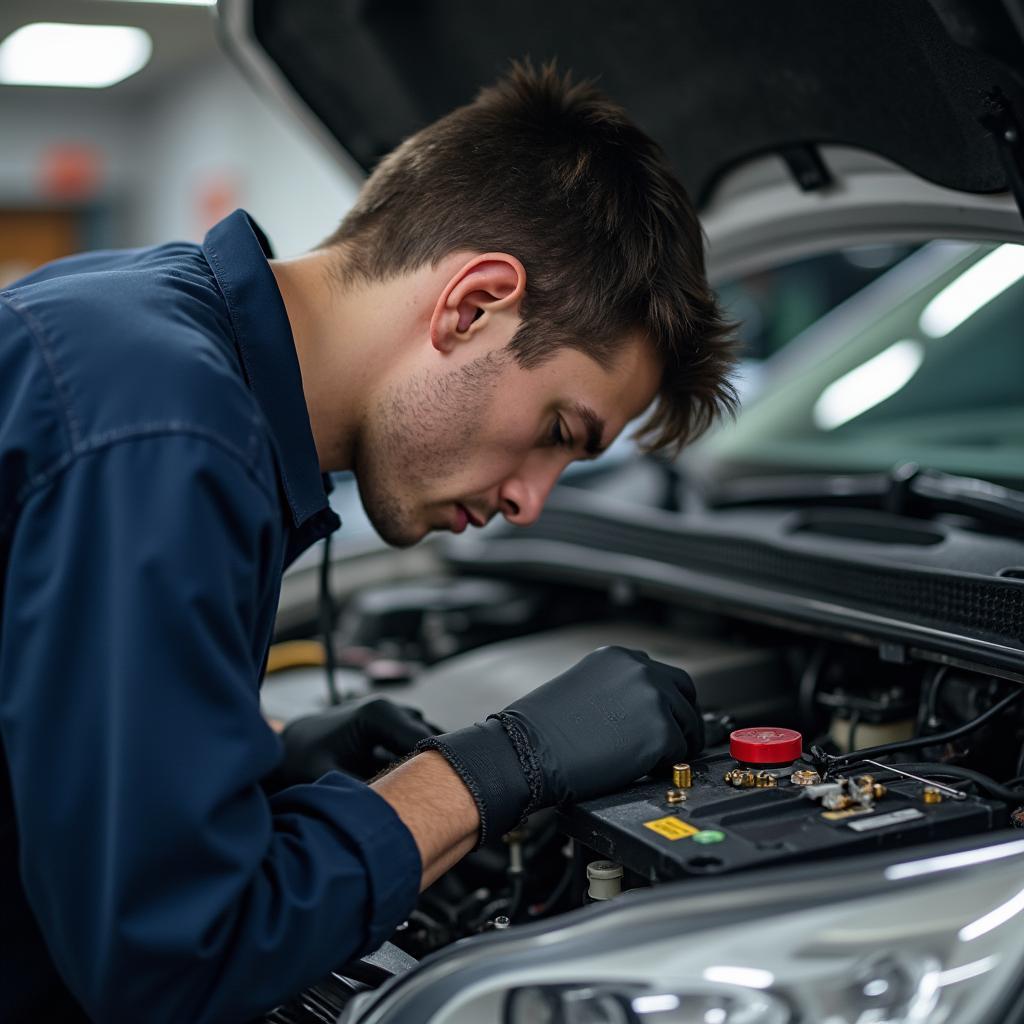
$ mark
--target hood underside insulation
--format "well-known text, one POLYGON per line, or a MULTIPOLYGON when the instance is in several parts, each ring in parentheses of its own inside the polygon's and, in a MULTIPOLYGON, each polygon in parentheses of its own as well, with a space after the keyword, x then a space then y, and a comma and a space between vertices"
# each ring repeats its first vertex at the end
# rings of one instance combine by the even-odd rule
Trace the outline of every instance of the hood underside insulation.
POLYGON ((723 172, 753 156, 823 143, 845 144, 877 153, 934 183, 971 193, 1006 191, 1007 174, 996 140, 983 122, 995 106, 1024 113, 1024 88, 1011 70, 1022 47, 1014 19, 999 0, 859 0, 855 3, 810 4, 803 0, 630 0, 522 0, 512 7, 457 0, 252 0, 252 30, 258 43, 308 107, 365 170, 417 128, 468 101, 516 58, 553 59, 580 77, 594 77, 665 148, 691 194, 703 205, 723 172))

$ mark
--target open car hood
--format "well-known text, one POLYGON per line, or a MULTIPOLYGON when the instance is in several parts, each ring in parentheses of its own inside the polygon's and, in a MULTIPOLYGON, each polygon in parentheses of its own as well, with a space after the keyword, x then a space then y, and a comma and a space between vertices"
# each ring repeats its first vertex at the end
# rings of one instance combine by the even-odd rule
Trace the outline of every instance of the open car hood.
POLYGON ((726 274, 752 270, 761 259, 805 254, 823 246, 898 236, 1022 237, 1019 206, 1024 204, 1024 4, 1019 0, 862 0, 855 4, 808 4, 799 0, 647 0, 552 3, 548 0, 523 0, 513 8, 449 0, 220 0, 218 11, 225 45, 243 67, 364 172, 409 134, 472 97, 515 58, 554 59, 580 76, 596 78, 666 150, 701 212, 710 237, 712 268, 726 274))

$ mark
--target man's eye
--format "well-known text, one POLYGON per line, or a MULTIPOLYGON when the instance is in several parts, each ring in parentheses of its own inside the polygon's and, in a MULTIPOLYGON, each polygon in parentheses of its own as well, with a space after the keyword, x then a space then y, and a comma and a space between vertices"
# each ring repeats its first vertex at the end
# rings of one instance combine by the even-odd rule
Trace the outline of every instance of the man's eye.
POLYGON ((560 417, 554 421, 551 433, 551 442, 557 446, 568 447, 573 443, 564 428, 560 417))

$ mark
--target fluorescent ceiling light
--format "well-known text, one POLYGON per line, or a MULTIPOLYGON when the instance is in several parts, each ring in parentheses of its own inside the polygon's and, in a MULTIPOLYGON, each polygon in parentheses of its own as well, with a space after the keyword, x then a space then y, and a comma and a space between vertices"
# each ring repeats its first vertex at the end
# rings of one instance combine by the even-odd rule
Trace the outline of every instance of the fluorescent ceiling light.
POLYGON ((1007 922, 1024 910, 1024 890, 1021 890, 1009 900, 984 915, 961 928, 957 937, 964 942, 972 941, 1007 922))
POLYGON ((632 999, 632 1008, 635 1013, 643 1015, 647 1014, 668 1012, 677 1009, 681 1003, 677 995, 670 994, 663 994, 659 995, 643 996, 632 999))
POLYGON ((771 987, 775 982, 775 978, 771 972, 761 969, 736 966, 723 966, 706 967, 703 972, 703 977, 706 981, 759 989, 765 989, 771 987))
POLYGON ((999 955, 991 955, 982 959, 937 973, 936 983, 938 987, 944 987, 988 973, 998 965, 1000 959, 999 955))
POLYGON ((874 357, 835 380, 824 389, 813 408, 813 420, 820 430, 832 430, 850 421, 889 398, 905 386, 917 371, 924 359, 924 349, 920 342, 908 338, 895 343, 874 357))
POLYGON ((976 850, 969 850, 891 866, 885 869, 885 877, 890 880, 899 880, 947 870, 954 870, 1002 859, 1024 855, 1024 839, 976 850))
POLYGON ((1024 246, 1004 243, 966 270, 928 303, 920 317, 919 326, 924 333, 936 338, 949 334, 1005 290, 1024 277, 1024 246))
POLYGON ((155 3, 200 6, 214 6, 217 0, 120 0, 120 2, 147 3, 155 3))
POLYGON ((144 30, 135 27, 54 23, 33 23, 17 29, 0 44, 0 84, 17 85, 101 88, 110 86, 136 73, 147 63, 152 52, 152 40, 144 30))

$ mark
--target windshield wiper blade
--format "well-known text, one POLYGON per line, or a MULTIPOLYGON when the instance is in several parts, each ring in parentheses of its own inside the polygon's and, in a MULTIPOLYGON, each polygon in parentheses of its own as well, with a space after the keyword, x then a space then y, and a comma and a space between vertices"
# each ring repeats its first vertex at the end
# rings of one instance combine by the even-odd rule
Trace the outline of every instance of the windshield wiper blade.
POLYGON ((970 516, 989 524, 1011 528, 1024 527, 1024 493, 981 479, 954 475, 908 463, 895 467, 890 473, 783 475, 740 479, 720 483, 706 499, 709 507, 717 508, 764 505, 830 505, 877 508, 899 515, 929 517, 937 513, 952 513, 970 516))

